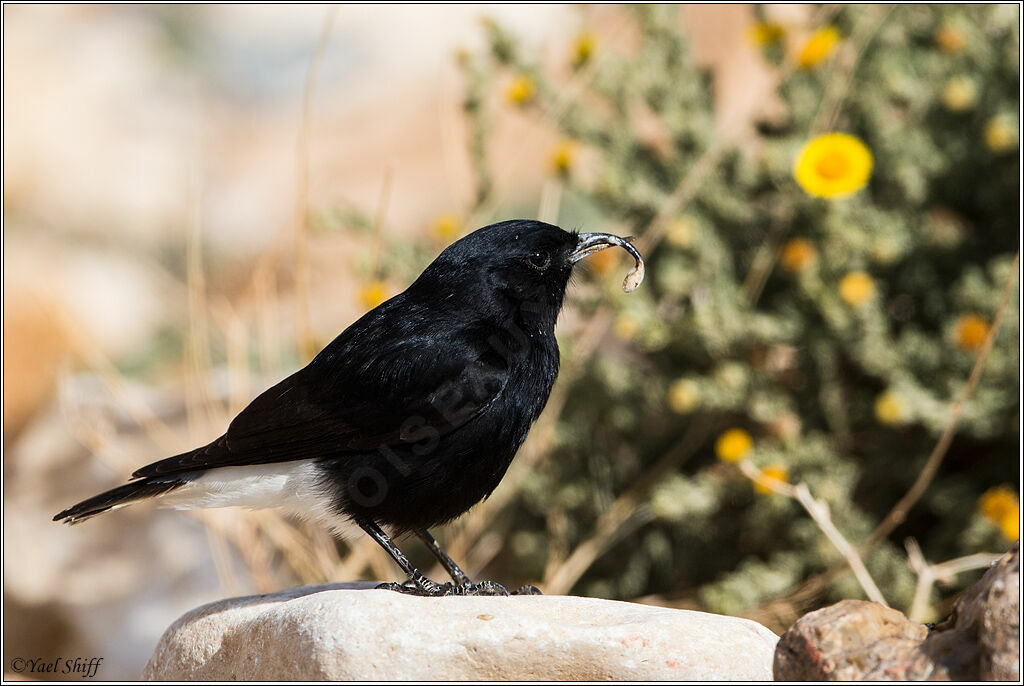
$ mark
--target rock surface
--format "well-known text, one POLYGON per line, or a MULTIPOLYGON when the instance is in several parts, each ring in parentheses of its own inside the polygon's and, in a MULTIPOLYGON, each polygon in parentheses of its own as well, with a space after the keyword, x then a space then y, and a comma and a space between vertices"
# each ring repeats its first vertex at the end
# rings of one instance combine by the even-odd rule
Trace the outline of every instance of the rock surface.
POLYGON ((926 626, 909 621, 902 613, 872 602, 848 600, 805 615, 779 640, 774 660, 774 679, 779 680, 1019 680, 1020 626, 1019 542, 957 601, 950 617, 930 632, 926 626))
POLYGON ((230 599, 203 606, 184 615, 165 632, 142 676, 152 680, 483 680, 770 680, 776 635, 750 620, 608 600, 559 596, 421 598, 373 589, 366 584, 338 584, 303 587, 275 594, 230 599))
POLYGON ((781 681, 805 681, 826 680, 837 681, 891 679, 914 680, 928 678, 934 666, 932 662, 920 655, 920 646, 928 634, 927 626, 911 622, 900 612, 873 602, 857 600, 846 600, 803 616, 781 638, 774 658, 774 679, 781 681))
POLYGON ((958 670, 949 669, 953 679, 1020 681, 1020 568, 1019 541, 1011 550, 986 572, 982 579, 957 600, 950 618, 940 624, 926 642, 926 647, 939 657, 944 657, 940 651, 948 646, 954 650, 961 646, 962 664, 958 670))

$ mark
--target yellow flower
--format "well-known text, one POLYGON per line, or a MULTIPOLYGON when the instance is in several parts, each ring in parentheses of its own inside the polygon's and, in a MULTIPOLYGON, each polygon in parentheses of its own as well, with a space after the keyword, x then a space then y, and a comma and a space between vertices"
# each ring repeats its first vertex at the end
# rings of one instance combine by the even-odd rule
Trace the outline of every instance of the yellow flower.
POLYGON ((988 489, 978 500, 978 510, 980 514, 994 524, 998 524, 1011 513, 1019 513, 1019 501, 1015 492, 1005 484, 988 489))
POLYGON ((983 318, 975 314, 968 314, 960 316, 956 324, 955 337, 956 343, 962 350, 975 350, 981 347, 987 337, 989 330, 988 322, 983 318))
POLYGON ((755 45, 761 47, 776 43, 781 41, 785 34, 785 30, 783 26, 777 23, 771 22, 760 22, 749 28, 747 32, 748 39, 755 45))
POLYGON ((438 216, 434 219, 431 225, 431 232, 435 238, 442 242, 447 243, 458 237, 462 230, 463 224, 461 217, 453 213, 446 213, 438 216))
POLYGON ((813 263, 816 258, 816 250, 813 244, 805 239, 796 238, 787 242, 782 251, 780 257, 780 261, 782 265, 787 271, 794 272, 801 271, 813 263))
POLYGON ((755 492, 767 495, 775 492, 772 486, 788 483, 788 471, 784 466, 775 464, 768 466, 761 470, 753 484, 755 492))
POLYGON ((376 307, 382 303, 388 298, 387 294, 386 285, 381 281, 377 280, 373 280, 361 286, 358 291, 358 298, 361 305, 368 309, 376 307))
POLYGON ((1020 516, 1020 509, 1018 497, 1014 491, 1007 486, 998 486, 988 490, 979 498, 978 507, 979 513, 997 527, 1005 538, 1010 541, 1015 541, 1019 540, 1020 516))
POLYGON ((672 245, 676 247, 685 249, 691 247, 696 236, 697 230, 695 222, 691 217, 683 216, 673 221, 668 227, 666 231, 666 240, 672 245))
POLYGON ((639 324, 635 317, 628 313, 624 312, 617 316, 613 324, 613 330, 616 336, 622 340, 629 341, 633 339, 639 329, 639 324))
POLYGON ((942 92, 941 97, 943 103, 948 110, 955 112, 960 112, 968 110, 972 108, 976 102, 977 92, 973 83, 970 79, 963 77, 956 77, 947 82, 942 92))
POLYGON ((878 396, 874 404, 874 412, 877 420, 883 424, 890 425, 897 425, 902 423, 905 418, 903 405, 900 397, 895 391, 886 391, 878 396))
POLYGON ((1012 542, 1019 540, 1020 517, 1020 509, 1018 505, 1012 511, 1007 513, 999 522, 999 527, 1001 532, 1006 539, 1012 542))
POLYGON ((875 293, 875 284, 872 278, 866 273, 862 271, 853 271, 845 275, 839 283, 839 293, 841 298, 848 304, 855 307, 859 307, 871 299, 872 299, 875 293))
POLYGON ((1017 134, 1016 125, 1011 126, 1005 117, 997 116, 989 121, 986 125, 984 131, 985 143, 992 152, 1000 153, 1007 152, 1016 148, 1018 139, 1017 134))
POLYGON ((727 462, 739 462, 747 455, 753 446, 753 442, 749 433, 742 429, 735 428, 727 431, 720 436, 716 442, 715 449, 718 458, 727 462))
POLYGON ((856 137, 842 133, 829 133, 818 136, 803 147, 797 156, 793 168, 793 175, 804 191, 813 196, 832 199, 847 196, 863 188, 870 177, 873 165, 873 157, 866 145, 856 137))
POLYGON ((572 55, 571 62, 573 69, 578 69, 586 65, 592 57, 596 47, 597 42, 595 34, 591 32, 583 32, 576 37, 572 46, 572 55))
POLYGON ((934 39, 937 46, 943 51, 952 54, 958 53, 964 46, 966 41, 962 33, 955 28, 946 25, 939 28, 934 35, 934 39))
POLYGON ((807 69, 814 66, 832 55, 840 38, 840 33, 836 27, 828 26, 815 31, 800 51, 797 59, 799 67, 807 69))
POLYGON ((518 74, 510 83, 506 89, 505 93, 506 99, 509 103, 518 106, 523 106, 529 103, 534 99, 536 92, 536 87, 532 78, 525 74, 518 74))
POLYGON ((679 414, 685 414, 690 412, 700 404, 701 400, 701 396, 699 388, 697 384, 691 380, 687 379, 679 379, 670 386, 668 394, 668 404, 673 411, 679 414))
POLYGON ((577 149, 577 142, 570 140, 563 140, 554 147, 549 159, 551 168, 559 176, 568 176, 575 161, 577 149))

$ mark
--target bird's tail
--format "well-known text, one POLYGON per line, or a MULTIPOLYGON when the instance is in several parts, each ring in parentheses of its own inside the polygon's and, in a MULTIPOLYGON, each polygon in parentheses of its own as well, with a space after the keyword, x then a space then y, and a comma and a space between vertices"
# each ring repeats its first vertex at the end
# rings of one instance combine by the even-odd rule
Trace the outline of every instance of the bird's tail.
POLYGON ((134 481, 92 497, 66 509, 54 516, 53 521, 62 521, 68 524, 75 524, 107 511, 128 505, 137 501, 165 494, 187 484, 197 476, 194 472, 160 477, 148 477, 134 481))

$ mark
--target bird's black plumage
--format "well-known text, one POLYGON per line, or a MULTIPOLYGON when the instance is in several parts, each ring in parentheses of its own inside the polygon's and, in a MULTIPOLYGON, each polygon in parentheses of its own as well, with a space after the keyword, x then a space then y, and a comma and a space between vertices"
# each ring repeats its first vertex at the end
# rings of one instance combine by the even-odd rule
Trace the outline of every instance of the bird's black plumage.
POLYGON ((225 434, 204 447, 150 464, 134 472, 135 481, 62 511, 55 519, 74 523, 118 505, 201 483, 214 475, 223 480, 236 472, 229 468, 307 462, 316 478, 317 496, 334 516, 355 521, 387 548, 391 540, 376 537, 381 526, 395 533, 414 532, 427 537, 426 529, 457 517, 494 490, 545 404, 559 370, 559 352, 553 331, 580 243, 579 235, 539 222, 516 219, 481 228, 446 248, 405 291, 365 314, 331 342, 308 365, 261 394, 232 421, 225 434))

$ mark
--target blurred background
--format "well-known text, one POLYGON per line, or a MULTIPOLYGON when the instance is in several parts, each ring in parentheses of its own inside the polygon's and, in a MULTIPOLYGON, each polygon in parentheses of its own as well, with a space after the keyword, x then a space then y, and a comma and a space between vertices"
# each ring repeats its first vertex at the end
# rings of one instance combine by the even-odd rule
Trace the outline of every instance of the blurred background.
MULTIPOLYGON (((782 632, 805 611, 848 597, 881 597, 921 622, 943 618, 955 596, 1019 536, 1019 10, 1017 6, 358 7, 4 6, 4 312, 3 316, 4 652, 7 657, 103 656, 103 679, 136 679, 163 630, 187 609, 223 597, 327 581, 397 578, 398 571, 372 540, 333 541, 324 531, 269 511, 174 512, 138 505, 70 529, 49 521, 57 510, 124 481, 134 468, 214 439, 249 399, 296 369, 367 309, 402 290, 445 245, 478 226, 512 217, 539 218, 572 229, 633 234, 649 259, 647 283, 628 296, 619 289, 629 258, 603 251, 575 278, 558 330, 564 366, 548 406, 497 492, 438 536, 470 575, 561 592, 748 616, 782 632)), ((431 570, 430 553, 410 541, 413 563, 431 570)))

